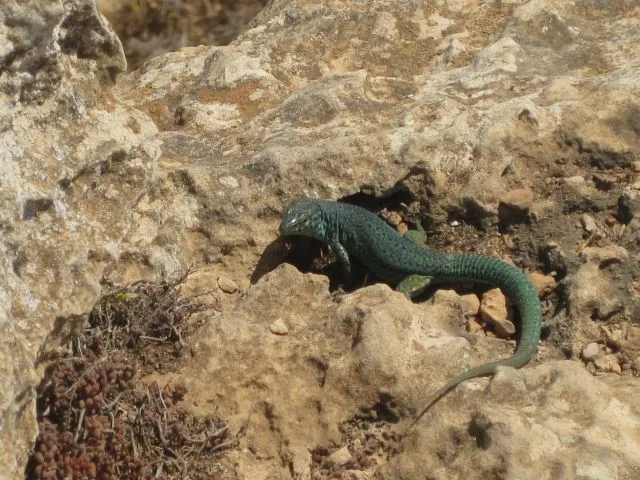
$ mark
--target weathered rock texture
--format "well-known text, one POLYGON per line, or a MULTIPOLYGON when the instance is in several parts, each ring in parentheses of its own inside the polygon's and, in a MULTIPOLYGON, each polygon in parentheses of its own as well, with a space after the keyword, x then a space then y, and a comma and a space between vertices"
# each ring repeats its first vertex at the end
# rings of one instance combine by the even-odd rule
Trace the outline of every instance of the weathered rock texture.
POLYGON ((138 68, 141 64, 154 56, 192 45, 225 45, 237 37, 240 33, 265 4, 267 0, 191 0, 169 1, 143 0, 97 0, 98 9, 106 16, 121 39, 130 69, 138 68))
POLYGON ((425 304, 413 305, 383 285, 332 298, 327 280, 282 266, 265 276, 285 255, 275 233, 283 207, 300 194, 334 199, 361 192, 384 197, 380 203, 432 228, 431 244, 439 248, 490 253, 515 261, 519 267, 554 275, 561 283, 545 305, 545 338, 532 365, 518 372, 504 368, 493 380, 468 381, 437 404, 397 445, 375 444, 380 451, 342 469, 343 478, 383 478, 640 479, 640 310, 639 293, 640 191, 640 8, 635 1, 422 2, 414 1, 271 2, 229 47, 195 47, 158 57, 128 75, 114 76, 126 66, 120 43, 89 0, 52 1, 0 5, 0 365, 0 471, 7 478, 20 478, 36 431, 33 390, 43 372, 37 352, 62 348, 100 293, 102 283, 170 278, 194 266, 203 268, 193 280, 194 291, 215 289, 220 276, 234 280, 237 292, 218 292, 223 313, 213 314, 193 347, 193 359, 182 374, 190 389, 186 402, 196 411, 220 410, 243 435, 240 447, 221 459, 230 478, 329 478, 320 458, 348 444, 355 454, 367 423, 385 433, 404 429, 428 392, 466 367, 512 353, 513 342, 464 333, 463 309, 456 293, 439 291, 425 304), (533 192, 513 224, 499 213, 500 198, 512 190, 533 192), (579 359, 584 345, 603 345, 585 365, 579 359), (598 229, 585 232, 579 218, 587 212, 598 229))
POLYGON ((68 332, 72 316, 86 313, 100 291, 99 280, 104 267, 115 258, 121 238, 131 226, 127 213, 151 173, 150 165, 155 157, 153 142, 144 139, 157 130, 144 115, 117 102, 109 93, 109 75, 126 66, 119 41, 90 2, 42 2, 3 3, 0 7, 0 248, 0 362, 3 366, 0 382, 0 472, 10 478, 22 476, 26 458, 36 434, 34 396, 39 374, 36 368, 37 353, 56 325, 68 332))

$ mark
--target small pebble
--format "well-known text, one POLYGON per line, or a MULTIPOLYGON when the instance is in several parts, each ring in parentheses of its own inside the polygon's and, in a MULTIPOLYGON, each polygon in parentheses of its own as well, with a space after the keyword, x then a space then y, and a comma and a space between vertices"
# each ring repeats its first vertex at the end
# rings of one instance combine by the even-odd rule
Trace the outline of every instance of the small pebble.
POLYGON ((346 446, 335 451, 329 455, 326 459, 327 463, 337 465, 343 465, 349 462, 353 457, 346 446))
POLYGON ((581 225, 585 232, 589 233, 593 233, 597 231, 598 229, 597 225, 593 217, 587 214, 583 214, 580 218, 581 225))
POLYGON ((528 278, 531 282, 538 293, 539 296, 542 297, 554 291, 556 287, 557 283, 554 277, 546 275, 541 274, 536 272, 532 272, 527 275, 528 278))
POLYGON ((601 351, 599 343, 592 342, 584 346, 581 354, 584 361, 593 361, 601 355, 601 351))
POLYGON ((514 335, 516 331, 514 323, 508 320, 500 320, 493 323, 494 329, 497 337, 504 339, 508 338, 514 335))
POLYGON ((480 300, 477 295, 473 294, 466 294, 460 296, 461 303, 464 315, 475 315, 478 313, 480 305, 480 300))
POLYGON ((271 332, 277 335, 287 335, 289 331, 283 320, 279 318, 279 319, 275 320, 269 327, 271 332))
POLYGON ((218 277, 217 283, 220 289, 224 292, 230 294, 235 292, 238 290, 238 286, 236 282, 232 279, 226 275, 222 275, 218 277))
POLYGON ((487 291, 483 295, 480 307, 480 313, 483 320, 491 324, 510 318, 506 298, 499 288, 495 288, 487 291))

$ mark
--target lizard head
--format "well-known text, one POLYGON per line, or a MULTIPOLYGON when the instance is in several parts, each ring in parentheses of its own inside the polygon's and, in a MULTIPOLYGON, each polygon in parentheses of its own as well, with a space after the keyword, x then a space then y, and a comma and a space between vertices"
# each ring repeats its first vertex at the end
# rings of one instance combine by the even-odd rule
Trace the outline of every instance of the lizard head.
POLYGON ((317 238, 322 234, 321 230, 323 225, 321 207, 317 200, 309 198, 299 198, 292 203, 286 210, 280 225, 279 230, 282 235, 299 235, 317 238))

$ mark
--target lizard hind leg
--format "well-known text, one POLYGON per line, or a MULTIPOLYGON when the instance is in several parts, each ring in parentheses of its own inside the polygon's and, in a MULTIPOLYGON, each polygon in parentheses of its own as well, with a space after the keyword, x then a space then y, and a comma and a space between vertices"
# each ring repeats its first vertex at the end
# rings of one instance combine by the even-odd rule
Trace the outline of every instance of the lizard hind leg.
MULTIPOLYGON (((414 274, 406 277, 396 286, 396 290, 404 294, 409 299, 424 292, 431 282, 432 278, 428 276, 414 274)), ((414 245, 419 248, 427 249, 427 236, 425 231, 419 223, 416 230, 409 230, 404 234, 404 238, 410 241, 414 245)))
POLYGON ((414 274, 406 277, 396 286, 396 290, 402 293, 409 299, 421 293, 430 285, 432 278, 428 276, 414 274))

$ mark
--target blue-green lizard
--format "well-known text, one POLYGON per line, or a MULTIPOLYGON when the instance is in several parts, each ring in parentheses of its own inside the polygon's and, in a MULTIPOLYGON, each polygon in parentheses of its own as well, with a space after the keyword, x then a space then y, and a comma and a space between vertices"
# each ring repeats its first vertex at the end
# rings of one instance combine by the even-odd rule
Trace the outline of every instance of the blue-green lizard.
POLYGON ((410 298, 421 292, 431 283, 450 282, 476 282, 497 285, 506 292, 518 308, 521 320, 520 341, 512 357, 477 366, 453 378, 428 398, 425 406, 414 422, 418 420, 439 398, 462 382, 475 377, 495 374, 498 366, 522 367, 534 356, 540 339, 541 325, 541 308, 536 290, 523 273, 515 267, 496 258, 472 255, 441 253, 430 250, 407 238, 403 237, 375 214, 363 208, 345 203, 308 198, 299 198, 288 207, 281 222, 280 231, 283 235, 299 235, 315 238, 330 246, 336 255, 348 277, 351 272, 350 255, 355 257, 380 278, 396 285, 396 289, 410 298))

